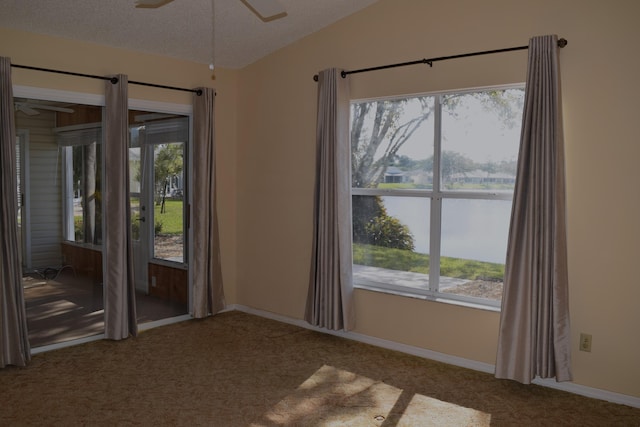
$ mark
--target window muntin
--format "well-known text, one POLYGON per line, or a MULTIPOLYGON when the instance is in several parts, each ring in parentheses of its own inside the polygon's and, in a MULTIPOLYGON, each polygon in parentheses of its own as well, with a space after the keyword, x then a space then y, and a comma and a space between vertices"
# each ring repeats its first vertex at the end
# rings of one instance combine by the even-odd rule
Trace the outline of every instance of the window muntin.
POLYGON ((498 306, 501 297, 507 237, 518 150, 524 90, 521 86, 494 89, 359 102, 352 102, 351 140, 352 154, 353 275, 355 285, 452 300, 498 306))

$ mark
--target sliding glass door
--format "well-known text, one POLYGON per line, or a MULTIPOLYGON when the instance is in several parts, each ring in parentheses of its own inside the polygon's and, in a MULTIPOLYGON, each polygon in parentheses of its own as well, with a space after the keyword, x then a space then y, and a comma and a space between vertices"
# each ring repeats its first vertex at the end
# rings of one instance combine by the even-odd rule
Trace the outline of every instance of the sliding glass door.
POLYGON ((103 333, 102 247, 102 106, 72 102, 57 102, 16 96, 14 100, 17 138, 17 171, 19 202, 18 222, 21 248, 24 292, 30 343, 35 348, 103 333))
MULTIPOLYGON (((23 278, 29 335, 33 349, 102 334, 104 330, 104 297, 103 274, 110 267, 103 264, 103 212, 110 207, 103 205, 104 174, 103 137, 103 108, 99 97, 91 98, 94 104, 85 104, 74 99, 76 95, 58 94, 66 101, 50 101, 18 94, 15 99, 17 164, 19 202, 18 221, 22 252, 23 278)), ((136 301, 139 324, 150 324, 189 313, 188 235, 188 207, 190 107, 178 114, 142 109, 130 110, 130 186, 134 273, 136 282, 136 301)), ((35 89, 26 92, 38 94, 35 89)))

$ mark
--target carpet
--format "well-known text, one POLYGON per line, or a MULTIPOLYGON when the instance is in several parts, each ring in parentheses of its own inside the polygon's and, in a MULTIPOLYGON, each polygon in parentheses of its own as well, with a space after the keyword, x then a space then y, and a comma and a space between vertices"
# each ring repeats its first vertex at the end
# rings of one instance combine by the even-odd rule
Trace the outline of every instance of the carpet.
POLYGON ((38 354, 26 368, 8 367, 0 371, 0 425, 101 426, 250 426, 254 427, 299 426, 640 426, 640 410, 543 387, 496 379, 490 375, 360 343, 239 312, 229 312, 201 320, 192 320, 144 331, 138 337, 116 342, 105 340, 38 354))

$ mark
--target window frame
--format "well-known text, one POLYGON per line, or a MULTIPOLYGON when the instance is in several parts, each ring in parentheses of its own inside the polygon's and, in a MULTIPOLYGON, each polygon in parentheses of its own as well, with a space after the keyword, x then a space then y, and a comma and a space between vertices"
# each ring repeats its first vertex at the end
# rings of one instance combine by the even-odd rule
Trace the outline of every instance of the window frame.
POLYGON ((358 188, 350 187, 350 200, 355 196, 401 197, 426 198, 430 200, 429 207, 430 212, 429 225, 430 234, 429 251, 430 261, 437 260, 437 262, 430 262, 428 289, 417 289, 390 283, 381 282, 365 279, 356 279, 354 274, 353 283, 354 288, 381 292, 404 296, 454 304, 500 312, 501 301, 477 297, 447 293, 439 291, 440 279, 440 266, 442 233, 442 207, 444 199, 465 200, 503 200, 512 201, 514 192, 478 191, 443 190, 441 183, 442 137, 442 100, 444 96, 453 94, 460 95, 496 90, 525 89, 525 83, 470 88, 461 90, 452 90, 406 95, 381 97, 362 99, 350 99, 350 105, 358 103, 386 100, 396 100, 420 97, 434 97, 433 179, 432 188, 401 189, 373 188, 358 188))

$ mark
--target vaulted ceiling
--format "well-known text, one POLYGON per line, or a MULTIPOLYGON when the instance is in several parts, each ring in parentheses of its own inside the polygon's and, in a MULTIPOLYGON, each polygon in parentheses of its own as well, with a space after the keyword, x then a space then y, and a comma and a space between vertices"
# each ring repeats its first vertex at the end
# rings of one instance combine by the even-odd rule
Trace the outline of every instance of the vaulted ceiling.
POLYGON ((286 15, 278 19, 264 21, 248 7, 245 0, 176 0, 156 9, 136 9, 134 0, 0 0, 0 26, 31 32, 87 41, 99 44, 156 54, 208 64, 213 60, 218 67, 241 68, 287 45, 372 4, 379 0, 277 0, 286 11, 286 15))

